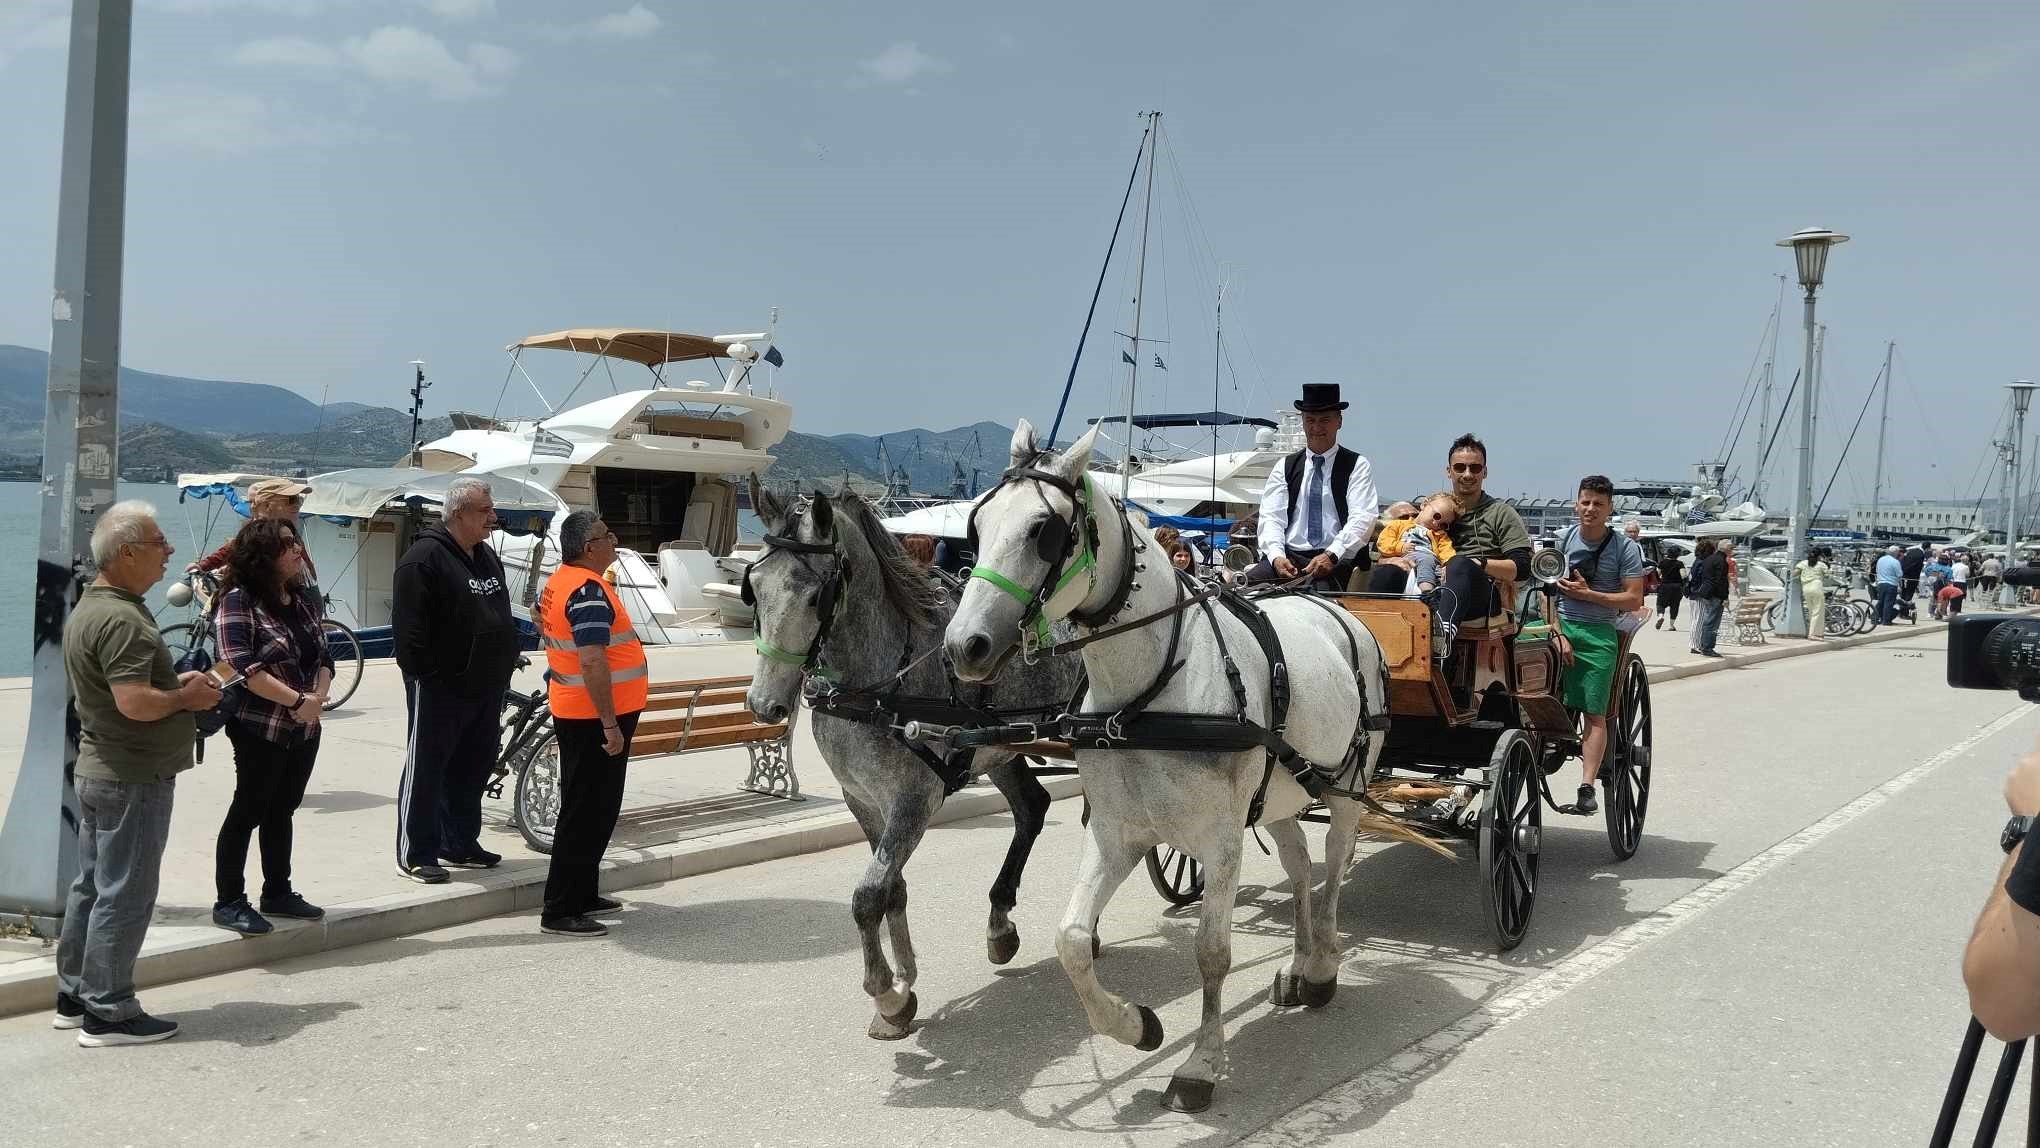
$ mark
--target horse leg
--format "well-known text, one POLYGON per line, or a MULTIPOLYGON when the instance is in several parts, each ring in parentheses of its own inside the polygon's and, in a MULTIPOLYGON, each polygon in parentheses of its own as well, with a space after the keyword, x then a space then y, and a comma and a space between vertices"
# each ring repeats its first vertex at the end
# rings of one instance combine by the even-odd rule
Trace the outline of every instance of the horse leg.
POLYGON ((901 872, 927 828, 929 802, 919 793, 903 793, 896 796, 886 814, 884 825, 872 846, 873 855, 852 896, 852 912, 862 938, 865 962, 864 991, 875 999, 876 1013, 867 1034, 877 1039, 898 1039, 906 1036, 918 1002, 911 991, 915 969, 911 944, 907 937, 904 912, 905 892, 901 872), (901 964, 898 974, 888 963, 877 932, 881 921, 889 918, 895 953, 901 964))
POLYGON ((1014 834, 1000 871, 990 893, 991 909, 987 929, 988 959, 995 965, 1005 965, 1017 954, 1020 942, 1017 928, 1008 915, 1017 902, 1018 889, 1034 843, 1044 826, 1051 798, 1022 758, 1015 757, 989 771, 990 779, 1006 798, 1014 818, 1014 834))
POLYGON ((1340 936, 1337 919, 1341 883, 1353 857, 1362 807, 1355 799, 1333 797, 1328 801, 1329 825, 1326 837, 1325 877, 1314 904, 1315 916, 1312 928, 1312 952, 1304 970, 1303 1004, 1315 1008, 1329 1004, 1336 990, 1340 959, 1340 936))
POLYGON ((1307 959, 1311 956, 1314 927, 1313 898, 1311 884, 1311 862, 1307 842, 1300 824, 1292 819, 1282 819, 1263 826, 1275 843, 1282 866, 1289 877, 1293 899, 1294 947, 1292 960, 1286 970, 1276 972, 1270 995, 1270 1003, 1280 1008, 1301 1005, 1307 959))
POLYGON ((1178 1067, 1164 1093, 1163 1102, 1170 1109, 1186 1112, 1200 1112, 1210 1104, 1217 1078, 1225 1065, 1222 988, 1231 963, 1231 924, 1241 860, 1240 830, 1230 823, 1217 828, 1212 856, 1204 859, 1206 881, 1195 950, 1202 981, 1202 1013, 1199 1031, 1191 1053, 1178 1067))
POLYGON ((1101 987, 1094 969, 1096 923, 1113 893, 1140 861, 1149 844, 1125 842, 1093 820, 1084 839, 1075 886, 1057 932, 1057 955, 1070 979, 1094 1031, 1146 1052, 1161 1047, 1163 1028, 1151 1009, 1129 1003, 1101 987))

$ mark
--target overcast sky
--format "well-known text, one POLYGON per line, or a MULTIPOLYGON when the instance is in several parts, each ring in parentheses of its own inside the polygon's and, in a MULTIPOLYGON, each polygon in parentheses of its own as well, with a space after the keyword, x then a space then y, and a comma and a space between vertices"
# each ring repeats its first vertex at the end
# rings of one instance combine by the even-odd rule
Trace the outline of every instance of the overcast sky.
MULTIPOLYGON (((1441 479, 1443 443, 1468 428, 1489 439, 1496 491, 1563 494, 1582 471, 1677 478, 1720 450, 1790 254, 1771 243, 1805 225, 1843 229, 1820 311, 1830 326, 1822 480, 1892 338, 1900 344, 1890 450, 1897 493, 1970 496, 2009 378, 2040 374, 2034 319, 2040 8, 2018 3, 1404 4, 684 4, 671 0, 139 0, 135 23, 124 361, 151 371, 274 382, 308 395, 403 406, 411 358, 430 363, 432 411, 495 408, 512 339, 571 325, 643 325, 713 333, 761 328, 776 305, 796 428, 825 433, 1051 418, 1148 108, 1165 111, 1143 327, 1169 369, 1143 368, 1142 409, 1208 407, 1213 379, 1210 291, 1228 281, 1226 406, 1264 414, 1307 381, 1339 381, 1352 401, 1344 436, 1398 492, 1441 479)), ((68 3, 0 0, 0 341, 47 346, 68 3)), ((1119 332, 1132 322, 1131 219, 1073 402, 1082 415, 1124 404, 1119 332)), ((1868 498, 1875 409, 1830 502, 1868 498)), ((1788 293, 1777 375, 1781 399, 1801 356, 1797 287, 1788 293)), ((1735 455, 1745 479, 1753 466, 1754 416, 1735 455)), ((557 355, 538 372, 551 389, 571 379, 557 355)), ((1790 433, 1774 453, 1774 482, 1789 478, 1790 433)))

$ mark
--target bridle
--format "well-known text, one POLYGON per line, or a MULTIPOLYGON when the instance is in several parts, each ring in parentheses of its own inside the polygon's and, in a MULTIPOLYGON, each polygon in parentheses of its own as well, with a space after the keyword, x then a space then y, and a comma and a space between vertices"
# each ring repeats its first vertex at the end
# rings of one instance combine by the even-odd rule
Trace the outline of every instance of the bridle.
MULTIPOLYGON (((980 562, 972 565, 968 577, 986 582, 1023 604, 1024 612, 1018 624, 1024 648, 1031 650, 1051 645, 1046 609, 1083 574, 1087 578, 1078 605, 1098 590, 1097 541, 1099 534, 1087 475, 1079 483, 1028 465, 1006 470, 990 493, 973 508, 968 523, 969 545, 974 552, 978 549, 976 519, 979 511, 1001 487, 1022 482, 1040 484, 1032 487, 1048 513, 1034 538, 1036 556, 1048 565, 1038 584, 1031 592, 1014 579, 980 562), (1042 484, 1063 492, 1072 502, 1073 514, 1066 520, 1040 490, 1042 484)), ((1131 525, 1123 513, 1119 515, 1124 539, 1121 574, 1108 601, 1098 610, 1086 612, 1073 606, 1064 613, 1073 623, 1090 630, 1113 622, 1133 590, 1135 541, 1131 525)))
MULTIPOLYGON (((842 586, 849 573, 848 562, 832 543, 809 542, 786 536, 768 534, 763 538, 767 551, 746 568, 741 587, 741 601, 755 609, 756 601, 751 579, 756 566, 778 551, 806 555, 827 555, 835 558, 832 567, 822 582, 816 605, 817 630, 805 653, 790 652, 769 642, 764 635, 761 618, 754 646, 758 653, 774 661, 799 667, 806 673, 827 677, 834 675, 822 662, 822 649, 831 630, 842 586)), ((802 560, 801 565, 813 572, 813 568, 802 560)))

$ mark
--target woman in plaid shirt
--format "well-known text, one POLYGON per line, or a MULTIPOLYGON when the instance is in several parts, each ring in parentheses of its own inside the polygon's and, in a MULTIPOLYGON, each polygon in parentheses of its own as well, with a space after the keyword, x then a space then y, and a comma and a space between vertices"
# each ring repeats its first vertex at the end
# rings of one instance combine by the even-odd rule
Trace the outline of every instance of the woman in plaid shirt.
POLYGON ((246 679, 237 706, 225 729, 234 751, 237 786, 216 845, 216 925, 247 935, 263 935, 273 928, 263 914, 309 920, 321 918, 324 910, 306 901, 291 886, 292 817, 301 801, 318 752, 320 709, 330 686, 333 664, 321 633, 322 611, 317 596, 307 592, 307 558, 294 521, 258 518, 247 523, 235 537, 217 617, 221 657, 246 679), (247 900, 244 872, 251 835, 259 834, 263 881, 259 913, 247 900))

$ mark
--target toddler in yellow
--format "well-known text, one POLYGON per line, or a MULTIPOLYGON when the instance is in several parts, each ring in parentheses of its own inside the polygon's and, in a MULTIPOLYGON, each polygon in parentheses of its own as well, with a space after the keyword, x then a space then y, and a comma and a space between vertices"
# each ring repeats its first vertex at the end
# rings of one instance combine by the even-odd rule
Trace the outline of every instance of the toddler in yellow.
POLYGON ((1449 492, 1427 496, 1413 518, 1392 518, 1384 524, 1377 545, 1379 552, 1386 557, 1408 556, 1414 564, 1408 583, 1410 596, 1414 596, 1434 589, 1439 581, 1441 566, 1454 556, 1455 550, 1449 537, 1449 529, 1458 520, 1459 504, 1449 492))

